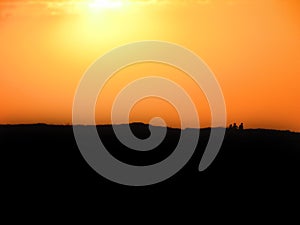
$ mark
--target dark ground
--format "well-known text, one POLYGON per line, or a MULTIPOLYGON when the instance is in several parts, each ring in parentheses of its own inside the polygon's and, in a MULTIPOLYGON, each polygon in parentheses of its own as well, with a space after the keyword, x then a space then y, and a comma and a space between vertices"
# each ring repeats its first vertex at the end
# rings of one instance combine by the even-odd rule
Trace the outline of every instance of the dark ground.
MULTIPOLYGON (((86 163, 77 147, 71 126, 51 126, 39 124, 40 125, 28 125, 0 126, 0 139, 3 180, 4 194, 10 198, 10 202, 17 205, 29 201, 41 206, 50 202, 55 202, 59 205, 65 203, 75 204, 82 201, 103 205, 109 202, 121 207, 127 201, 138 207, 148 203, 158 204, 162 207, 172 201, 176 202, 183 201, 183 205, 176 205, 185 208, 188 204, 204 205, 212 201, 218 205, 236 204, 241 205, 251 203, 261 206, 265 204, 272 204, 281 200, 288 204, 295 203, 299 206, 300 143, 300 134, 287 131, 265 130, 261 129, 238 131, 227 131, 223 145, 217 157, 210 167, 203 172, 198 172, 198 166, 211 129, 202 129, 199 144, 192 158, 184 168, 171 178, 161 183, 155 185, 142 187, 130 187, 113 183, 100 176, 86 163)), ((139 153, 125 148, 114 137, 111 126, 100 126, 99 130, 104 143, 115 157, 125 162, 137 165, 146 165, 155 163, 167 157, 175 147, 181 130, 169 129, 166 138, 159 148, 148 152, 139 153)), ((148 133, 147 125, 135 124, 133 128, 135 135, 142 137, 146 137, 148 133)))

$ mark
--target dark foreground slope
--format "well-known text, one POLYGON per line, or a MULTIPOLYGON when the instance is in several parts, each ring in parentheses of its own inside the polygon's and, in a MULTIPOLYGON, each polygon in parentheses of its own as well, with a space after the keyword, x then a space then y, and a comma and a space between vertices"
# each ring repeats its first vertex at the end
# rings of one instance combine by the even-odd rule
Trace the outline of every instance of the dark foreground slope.
MULTIPOLYGON (((69 197, 75 201, 79 199, 87 199, 120 198, 139 199, 145 201, 150 200, 149 196, 177 198, 194 199, 202 200, 212 195, 220 196, 230 199, 238 199, 245 198, 249 200, 263 197, 272 199, 274 194, 277 198, 294 198, 299 197, 299 186, 298 182, 300 171, 300 134, 286 131, 262 130, 227 131, 223 145, 216 159, 208 169, 200 173, 198 167, 210 133, 210 129, 202 129, 198 146, 192 158, 186 166, 174 176, 163 182, 152 186, 140 187, 130 187, 112 183, 99 175, 86 163, 77 147, 71 126, 25 125, 17 125, 15 126, 0 126, 1 162, 3 166, 4 179, 2 184, 9 193, 20 198, 36 199, 61 200, 69 197)), ((111 126, 100 126, 98 128, 101 138, 113 156, 127 163, 143 166, 155 163, 169 156, 176 145, 180 134, 180 130, 168 129, 167 137, 159 147, 149 152, 137 152, 126 148, 115 138, 111 126)), ((139 138, 146 138, 149 133, 147 126, 142 124, 133 124, 132 129, 139 138)))

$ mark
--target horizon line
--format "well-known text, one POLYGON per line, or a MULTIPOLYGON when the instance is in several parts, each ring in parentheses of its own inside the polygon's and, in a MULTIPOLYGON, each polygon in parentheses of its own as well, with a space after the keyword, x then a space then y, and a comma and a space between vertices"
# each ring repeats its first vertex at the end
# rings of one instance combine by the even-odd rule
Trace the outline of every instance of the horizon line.
MULTIPOLYGON (((229 129, 229 127, 198 127, 200 128, 192 127, 188 127, 184 128, 174 127, 159 125, 153 125, 141 122, 133 122, 131 123, 109 124, 96 124, 95 126, 117 126, 128 125, 137 124, 155 127, 162 127, 172 129, 184 130, 191 129, 219 129, 217 128, 229 129)), ((0 122, 0 126, 63 126, 67 127, 76 126, 94 126, 93 124, 75 124, 77 125, 69 124, 65 124, 45 123, 41 123, 37 122, 39 123, 13 123, 1 124, 0 122)), ((282 131, 296 133, 300 133, 300 131, 296 131, 288 129, 278 129, 262 127, 251 127, 247 128, 244 128, 244 130, 259 130, 282 131)))

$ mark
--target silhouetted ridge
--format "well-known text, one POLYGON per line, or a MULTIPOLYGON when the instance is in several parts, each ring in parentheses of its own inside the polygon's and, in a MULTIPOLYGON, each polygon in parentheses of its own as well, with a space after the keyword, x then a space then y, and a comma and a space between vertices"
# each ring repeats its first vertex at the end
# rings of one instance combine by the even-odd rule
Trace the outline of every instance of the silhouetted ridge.
MULTIPOLYGON (((238 199, 242 196, 257 200, 256 203, 269 194, 272 198, 289 194, 293 200, 299 194, 300 186, 298 180, 300 168, 300 133, 285 131, 266 130, 262 129, 227 130, 222 147, 212 164, 203 172, 199 173, 198 168, 210 134, 211 129, 201 129, 199 143, 192 157, 188 162, 179 172, 169 179, 156 185, 137 189, 116 184, 102 177, 89 166, 80 153, 74 138, 72 126, 64 126, 37 124, 39 125, 18 125, 6 126, 0 125, 0 137, 2 165, 4 169, 2 183, 7 190, 3 193, 12 193, 9 198, 16 197, 19 202, 21 197, 29 197, 25 202, 31 202, 35 198, 39 199, 46 196, 50 199, 57 199, 56 203, 68 195, 76 202, 79 196, 85 199, 94 199, 97 195, 102 197, 96 200, 102 205, 104 196, 115 196, 121 198, 127 195, 131 202, 138 192, 141 200, 152 198, 149 193, 163 200, 167 194, 177 201, 177 197, 182 195, 186 199, 191 199, 198 203, 212 196, 227 196, 231 203, 234 198, 238 199)), ((181 132, 191 132, 191 130, 184 130, 168 128, 165 140, 155 149, 148 151, 138 151, 127 148, 117 139, 111 125, 96 126, 100 137, 107 149, 115 158, 126 163, 139 166, 150 165, 162 161, 172 154, 177 145, 181 132)), ((131 128, 135 134, 142 137, 150 131, 147 124, 134 123, 131 128)))

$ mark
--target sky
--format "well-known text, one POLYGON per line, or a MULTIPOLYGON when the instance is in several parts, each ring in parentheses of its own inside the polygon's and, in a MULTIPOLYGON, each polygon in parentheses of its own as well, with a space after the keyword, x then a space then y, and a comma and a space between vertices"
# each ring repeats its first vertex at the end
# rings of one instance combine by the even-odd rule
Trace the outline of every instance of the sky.
MULTIPOLYGON (((134 41, 149 40, 159 40, 171 42, 181 45, 191 50, 204 60, 216 76, 222 89, 226 104, 228 124, 244 122, 246 128, 264 128, 300 131, 300 4, 298 0, 150 0, 99 1, 87 0, 48 0, 14 1, 0 0, 0 124, 38 123, 61 124, 71 124, 73 99, 80 80, 86 70, 97 58, 114 48, 134 41)), ((99 96, 96 109, 96 121, 100 124, 110 123, 111 106, 115 96, 128 83, 136 79, 154 74, 175 81, 187 91, 196 105, 202 127, 210 126, 210 110, 204 94, 185 73, 169 65, 150 63, 143 63, 130 66, 117 72, 109 81, 99 96)), ((145 98, 132 109, 130 116, 131 121, 149 122, 152 117, 161 116, 168 126, 176 127, 180 126, 178 114, 172 105, 160 98, 145 98)), ((187 121, 186 128, 195 126, 194 121, 187 121)))

